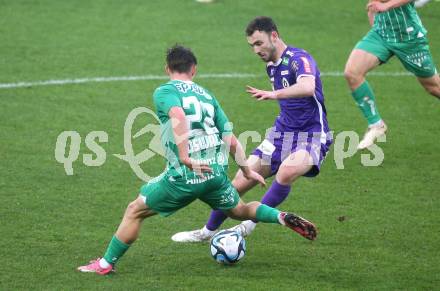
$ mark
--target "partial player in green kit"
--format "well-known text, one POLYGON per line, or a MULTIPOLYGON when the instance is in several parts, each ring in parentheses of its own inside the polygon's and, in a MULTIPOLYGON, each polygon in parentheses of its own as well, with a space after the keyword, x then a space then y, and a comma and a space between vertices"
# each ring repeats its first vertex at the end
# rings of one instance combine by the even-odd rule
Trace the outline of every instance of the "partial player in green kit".
POLYGON ((373 91, 365 78, 368 72, 380 65, 387 62, 391 57, 396 56, 407 70, 416 76, 420 84, 433 96, 440 98, 440 78, 430 52, 427 36, 427 32, 420 19, 414 6, 413 0, 370 0, 367 6, 368 14, 372 28, 362 40, 357 43, 347 62, 345 70, 345 77, 352 92, 353 97, 368 122, 367 132, 359 144, 358 149, 365 149, 372 145, 377 138, 385 134, 387 127, 379 113, 373 91))
POLYGON ((313 224, 295 214, 283 212, 258 202, 243 203, 227 176, 228 158, 229 153, 235 159, 246 179, 252 179, 265 186, 264 178, 249 168, 243 148, 232 132, 232 126, 216 99, 210 92, 192 81, 196 73, 197 60, 190 49, 177 45, 167 50, 166 63, 166 71, 171 80, 156 89, 153 96, 157 114, 161 122, 161 136, 167 159, 167 168, 163 173, 142 187, 138 198, 129 204, 122 220, 103 257, 93 260, 88 264, 77 268, 82 272, 91 272, 104 275, 113 271, 116 263, 138 237, 143 220, 158 213, 164 216, 168 216, 199 198, 213 209, 223 210, 230 217, 239 220, 251 219, 269 223, 282 224, 298 232, 302 232, 310 239, 315 239, 317 232, 313 224))

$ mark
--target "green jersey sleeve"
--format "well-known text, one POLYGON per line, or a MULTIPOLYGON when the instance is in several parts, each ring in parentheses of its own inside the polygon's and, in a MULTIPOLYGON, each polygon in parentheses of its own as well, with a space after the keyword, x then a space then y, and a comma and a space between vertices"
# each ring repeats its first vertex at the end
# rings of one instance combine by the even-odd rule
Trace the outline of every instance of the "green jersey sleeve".
POLYGON ((182 107, 182 103, 180 97, 179 99, 179 94, 174 86, 170 85, 165 85, 156 89, 153 95, 154 105, 155 103, 157 113, 159 118, 163 121, 163 118, 167 119, 169 110, 173 107, 182 107))

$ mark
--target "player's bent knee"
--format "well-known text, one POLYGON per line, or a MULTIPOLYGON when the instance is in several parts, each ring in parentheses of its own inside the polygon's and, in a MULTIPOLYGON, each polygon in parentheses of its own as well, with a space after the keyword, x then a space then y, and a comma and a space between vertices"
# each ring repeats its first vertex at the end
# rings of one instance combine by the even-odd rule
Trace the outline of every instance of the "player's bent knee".
POLYGON ((306 170, 305 167, 291 167, 285 166, 280 168, 280 169, 276 175, 276 180, 281 184, 285 185, 289 185, 292 183, 306 172, 307 172, 309 167, 308 166, 306 170))
POLYGON ((419 77, 418 79, 421 85, 423 86, 427 93, 428 93, 435 97, 440 98, 440 76, 438 75, 434 75, 433 77, 427 78, 421 78, 419 77))
POLYGON ((142 200, 136 199, 128 204, 125 214, 126 217, 132 219, 136 219, 146 217, 152 215, 151 211, 146 206, 143 202, 142 200))
POLYGON ((276 177, 277 182, 283 185, 289 185, 299 177, 299 175, 295 173, 291 174, 283 173, 279 173, 281 174, 277 174, 276 177))
POLYGON ((236 219, 236 220, 239 219, 241 213, 239 209, 238 211, 237 208, 236 208, 226 211, 226 214, 229 218, 236 219))
POLYGON ((357 73, 351 69, 350 68, 346 68, 344 72, 344 76, 348 84, 352 90, 357 89, 355 88, 359 87, 362 82, 364 77, 361 74, 357 73))
POLYGON ((345 68, 344 73, 344 78, 348 81, 350 81, 354 79, 355 78, 355 74, 348 68, 345 68))
POLYGON ((440 85, 436 85, 438 86, 433 86, 425 87, 426 91, 430 94, 435 97, 440 98, 440 85))
POLYGON ((440 98, 440 83, 439 85, 435 84, 427 84, 422 83, 423 87, 424 88, 426 92, 435 97, 440 98))
POLYGON ((239 203, 237 206, 232 209, 231 209, 226 212, 227 216, 233 219, 240 220, 246 219, 246 212, 247 208, 246 204, 242 203, 239 203))
POLYGON ((126 215, 130 216, 134 216, 134 215, 136 212, 138 207, 136 201, 133 201, 129 203, 126 209, 126 215))
POLYGON ((276 176, 276 180, 281 184, 284 185, 289 185, 291 184, 300 177, 307 173, 311 169, 311 165, 306 167, 298 167, 287 169, 283 171, 279 171, 276 176))

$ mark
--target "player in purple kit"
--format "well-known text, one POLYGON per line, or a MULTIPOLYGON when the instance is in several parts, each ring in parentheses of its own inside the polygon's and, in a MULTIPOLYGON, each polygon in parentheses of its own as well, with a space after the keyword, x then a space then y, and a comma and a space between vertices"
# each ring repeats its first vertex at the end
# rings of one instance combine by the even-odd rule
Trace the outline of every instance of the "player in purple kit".
MULTIPOLYGON (((275 175, 274 181, 261 200, 262 203, 273 207, 278 205, 286 199, 291 189, 291 184, 301 176, 313 177, 319 174, 320 167, 330 147, 332 140, 327 121, 319 70, 313 58, 304 50, 286 45, 280 37, 276 26, 272 19, 268 17, 260 16, 251 21, 248 25, 246 30, 247 40, 253 50, 267 65, 267 72, 271 81, 273 90, 267 91, 248 86, 246 91, 258 100, 278 100, 280 107, 280 113, 264 141, 250 155, 248 162, 252 169, 266 178, 275 175)), ((209 220, 202 229, 177 233, 171 239, 178 242, 198 242, 208 240, 215 234, 227 216, 222 211, 213 211, 209 220)), ((254 187, 257 183, 244 177, 242 172, 238 171, 232 183, 241 195, 254 187)), ((256 222, 247 220, 232 228, 240 232, 245 236, 250 234, 256 226, 256 222)), ((297 232, 308 239, 315 239, 307 233, 297 232)))

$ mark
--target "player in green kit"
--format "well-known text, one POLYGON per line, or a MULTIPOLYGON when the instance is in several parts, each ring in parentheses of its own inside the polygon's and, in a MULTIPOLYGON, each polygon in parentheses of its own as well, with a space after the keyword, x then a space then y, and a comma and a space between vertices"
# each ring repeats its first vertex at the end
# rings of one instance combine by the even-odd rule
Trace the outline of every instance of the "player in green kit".
POLYGON ((103 257, 92 261, 86 265, 77 268, 82 272, 91 272, 103 275, 113 272, 114 266, 137 238, 143 220, 158 213, 163 216, 167 216, 186 206, 199 198, 213 209, 223 210, 229 217, 239 220, 252 219, 268 223, 282 224, 297 232, 302 232, 311 239, 316 238, 316 229, 310 222, 292 213, 287 213, 257 202, 243 203, 227 176, 228 156, 229 152, 238 164, 246 179, 252 179, 265 186, 264 178, 249 168, 243 148, 232 132, 232 126, 219 104, 212 94, 191 80, 195 77, 197 60, 191 50, 177 45, 167 50, 166 71, 170 78, 170 81, 156 89, 153 96, 157 114, 161 122, 162 143, 165 149, 167 160, 167 167, 165 172, 142 187, 138 198, 129 204, 122 220, 103 257))
POLYGON ((428 45, 427 32, 422 24, 414 6, 413 0, 370 0, 367 6, 368 14, 372 28, 362 40, 356 45, 347 62, 345 70, 345 77, 352 92, 353 97, 368 122, 368 130, 359 144, 358 149, 364 149, 372 145, 377 138, 385 134, 387 127, 380 115, 375 100, 375 94, 365 78, 368 72, 380 65, 387 62, 392 56, 396 56, 407 70, 416 76, 421 85, 433 96, 440 98, 440 79, 428 45))

